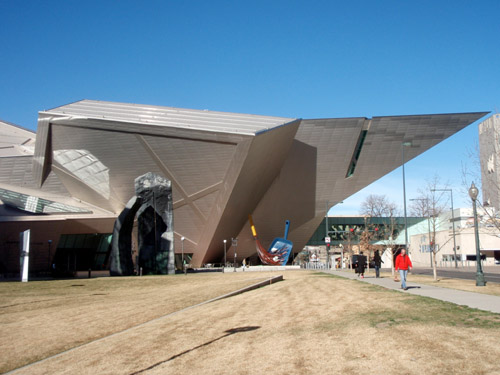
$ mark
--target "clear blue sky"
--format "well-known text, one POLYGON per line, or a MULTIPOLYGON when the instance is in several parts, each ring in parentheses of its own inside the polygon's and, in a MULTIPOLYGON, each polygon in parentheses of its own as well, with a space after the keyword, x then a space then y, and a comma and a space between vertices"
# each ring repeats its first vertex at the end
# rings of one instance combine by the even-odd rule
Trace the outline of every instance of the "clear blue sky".
MULTIPOLYGON (((36 130, 37 112, 81 99, 93 99, 301 118, 394 115, 500 110, 500 0, 367 1, 132 1, 34 1, 0 0, 0 118, 36 130)), ((476 123, 406 165, 408 198, 413 197, 425 177, 437 173, 455 189, 455 207, 469 203, 459 195, 461 162, 467 162, 466 151, 472 149, 477 138, 476 123)), ((367 193, 385 194, 402 205, 401 174, 399 169, 331 211, 336 214, 357 213, 360 201, 367 193)))

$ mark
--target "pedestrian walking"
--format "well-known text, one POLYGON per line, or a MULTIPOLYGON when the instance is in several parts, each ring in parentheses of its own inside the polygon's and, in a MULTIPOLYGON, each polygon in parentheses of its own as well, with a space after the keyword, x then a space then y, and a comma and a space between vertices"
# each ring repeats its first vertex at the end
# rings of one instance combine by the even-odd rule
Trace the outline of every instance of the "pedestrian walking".
POLYGON ((363 252, 359 252, 361 253, 357 256, 356 269, 356 273, 362 278, 364 278, 364 274, 366 266, 366 258, 363 254, 363 252))
POLYGON ((396 271, 400 271, 399 272, 401 279, 401 288, 405 290, 407 290, 406 281, 408 272, 412 267, 412 263, 409 257, 406 253, 406 249, 402 249, 400 253, 396 258, 395 267, 396 271))
POLYGON ((381 258, 380 253, 379 255, 379 250, 376 250, 374 254, 374 266, 376 275, 376 279, 380 277, 380 273, 381 263, 384 263, 381 258))

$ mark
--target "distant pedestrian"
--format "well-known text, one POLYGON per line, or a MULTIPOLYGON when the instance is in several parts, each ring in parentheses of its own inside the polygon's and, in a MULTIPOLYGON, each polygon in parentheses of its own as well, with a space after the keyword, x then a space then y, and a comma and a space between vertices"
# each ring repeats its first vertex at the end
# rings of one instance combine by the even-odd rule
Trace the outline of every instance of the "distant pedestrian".
POLYGON ((409 257, 406 253, 406 249, 402 249, 400 253, 396 258, 395 267, 396 271, 399 271, 401 279, 401 288, 405 290, 407 290, 406 282, 407 276, 408 271, 412 269, 412 263, 409 257))
POLYGON ((376 250, 374 254, 374 266, 376 274, 376 278, 378 278, 380 277, 380 273, 381 263, 384 263, 381 258, 380 253, 379 255, 379 250, 376 250))
POLYGON ((358 273, 361 278, 364 278, 364 274, 366 266, 366 258, 363 254, 363 252, 359 252, 361 253, 357 256, 356 269, 356 273, 358 273))

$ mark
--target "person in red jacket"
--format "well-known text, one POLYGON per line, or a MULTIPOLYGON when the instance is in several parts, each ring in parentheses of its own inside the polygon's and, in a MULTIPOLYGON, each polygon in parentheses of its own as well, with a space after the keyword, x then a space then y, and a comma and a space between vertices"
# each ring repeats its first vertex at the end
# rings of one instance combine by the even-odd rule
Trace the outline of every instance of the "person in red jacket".
POLYGON ((395 267, 396 271, 399 271, 401 279, 401 288, 405 290, 407 290, 406 281, 408 271, 412 269, 412 263, 409 257, 406 253, 406 249, 402 249, 400 253, 396 258, 395 267))

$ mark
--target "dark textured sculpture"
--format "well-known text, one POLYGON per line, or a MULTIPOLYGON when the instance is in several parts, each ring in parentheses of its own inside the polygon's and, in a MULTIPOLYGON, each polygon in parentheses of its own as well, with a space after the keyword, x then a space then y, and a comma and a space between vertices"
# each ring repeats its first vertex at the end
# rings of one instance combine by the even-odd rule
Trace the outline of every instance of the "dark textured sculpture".
POLYGON ((132 231, 135 215, 139 208, 142 201, 135 196, 130 199, 126 206, 115 221, 111 245, 110 266, 110 276, 121 276, 132 275, 134 272, 134 268, 131 249, 132 235, 132 231))
POLYGON ((173 208, 171 182, 160 176, 149 172, 135 179, 135 188, 136 196, 131 199, 117 219, 114 226, 110 262, 110 275, 115 276, 125 276, 134 274, 134 268, 132 258, 132 248, 131 243, 133 222, 136 216, 138 221, 138 241, 139 249, 138 266, 142 268, 143 274, 175 274, 174 259, 173 208))

